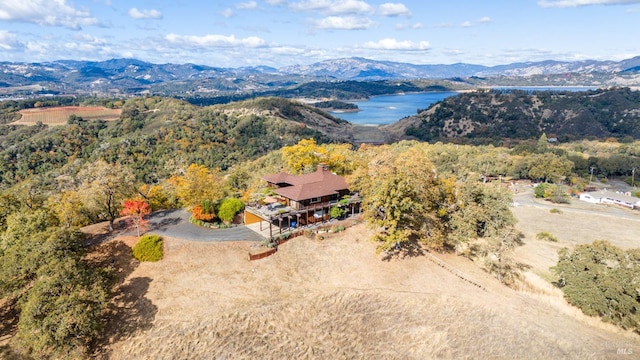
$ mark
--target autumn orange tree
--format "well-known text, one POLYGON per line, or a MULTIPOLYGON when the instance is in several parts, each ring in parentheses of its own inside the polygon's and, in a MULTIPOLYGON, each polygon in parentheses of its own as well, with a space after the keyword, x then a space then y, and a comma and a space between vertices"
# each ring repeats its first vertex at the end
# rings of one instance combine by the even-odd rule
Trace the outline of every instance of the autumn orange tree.
POLYGON ((150 207, 147 201, 137 198, 135 199, 129 199, 123 201, 123 208, 120 214, 124 216, 129 216, 133 224, 136 228, 138 237, 140 236, 140 232, 141 228, 145 228, 149 223, 143 218, 150 213, 150 207))

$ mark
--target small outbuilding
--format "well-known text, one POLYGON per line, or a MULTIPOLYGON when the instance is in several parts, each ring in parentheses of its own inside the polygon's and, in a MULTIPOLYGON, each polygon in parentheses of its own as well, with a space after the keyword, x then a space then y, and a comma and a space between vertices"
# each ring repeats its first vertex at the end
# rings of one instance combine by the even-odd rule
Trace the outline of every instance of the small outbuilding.
POLYGON ((617 205, 624 206, 633 209, 640 208, 640 198, 635 197, 630 195, 630 193, 615 192, 607 190, 598 191, 586 192, 580 194, 579 197, 580 200, 592 203, 612 204, 617 205))

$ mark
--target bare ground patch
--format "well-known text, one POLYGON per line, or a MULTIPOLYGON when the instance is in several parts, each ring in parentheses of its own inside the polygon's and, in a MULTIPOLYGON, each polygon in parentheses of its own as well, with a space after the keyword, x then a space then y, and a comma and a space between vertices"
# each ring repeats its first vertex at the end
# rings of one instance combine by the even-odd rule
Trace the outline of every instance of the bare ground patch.
POLYGON ((122 112, 122 109, 111 109, 104 107, 91 107, 69 106, 63 107, 51 107, 20 110, 21 117, 18 121, 11 123, 14 125, 34 125, 40 122, 47 125, 65 125, 71 115, 75 115, 81 117, 85 120, 100 120, 111 121, 118 120, 122 112))
POLYGON ((449 255, 437 255, 444 261, 484 285, 486 292, 470 284, 422 257, 383 261, 374 252, 375 245, 367 241, 368 233, 362 224, 321 241, 298 237, 281 246, 275 255, 252 263, 247 260, 248 242, 201 243, 165 238, 166 258, 159 263, 141 263, 126 279, 150 279, 144 296, 156 310, 146 326, 115 340, 109 347, 109 359, 190 358, 359 358, 368 359, 483 358, 506 359, 516 358, 539 359, 558 358, 577 359, 616 358, 616 349, 609 345, 626 342, 640 349, 635 339, 617 331, 594 326, 549 304, 539 293, 514 291, 503 286, 465 259, 449 255))

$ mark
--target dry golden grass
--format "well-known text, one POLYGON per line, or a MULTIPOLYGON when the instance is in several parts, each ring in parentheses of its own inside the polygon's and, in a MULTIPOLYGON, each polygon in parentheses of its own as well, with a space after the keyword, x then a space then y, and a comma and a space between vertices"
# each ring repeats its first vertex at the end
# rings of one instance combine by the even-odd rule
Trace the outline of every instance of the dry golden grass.
POLYGON ((116 337, 101 356, 110 359, 196 358, 271 359, 295 358, 366 359, 479 359, 588 359, 617 358, 617 344, 629 344, 640 352, 638 340, 619 331, 588 322, 551 303, 563 299, 554 291, 517 291, 504 287, 466 259, 449 255, 437 255, 440 259, 483 285, 487 290, 483 291, 422 257, 383 261, 375 255, 375 244, 368 242, 368 231, 360 225, 321 241, 298 237, 284 244, 274 256, 252 262, 247 261, 248 242, 210 243, 189 242, 177 239, 165 239, 165 259, 157 263, 142 263, 129 275, 125 287, 138 298, 129 298, 128 304, 147 304, 148 309, 136 309, 141 314, 154 315, 136 323, 139 329, 123 337, 116 337))
POLYGON ((34 125, 40 122, 49 126, 66 125, 70 115, 75 115, 81 117, 85 120, 98 120, 113 121, 119 119, 123 109, 111 109, 104 107, 85 107, 67 106, 65 107, 54 107, 40 108, 21 110, 20 113, 23 116, 17 121, 11 124, 18 125, 34 125))

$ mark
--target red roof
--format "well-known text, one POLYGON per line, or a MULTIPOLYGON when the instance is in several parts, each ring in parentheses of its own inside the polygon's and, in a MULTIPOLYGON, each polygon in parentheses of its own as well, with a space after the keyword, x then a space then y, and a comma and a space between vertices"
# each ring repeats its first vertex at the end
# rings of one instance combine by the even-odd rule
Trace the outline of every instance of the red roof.
POLYGON ((344 178, 329 171, 327 167, 319 165, 317 170, 313 173, 300 175, 292 175, 282 172, 275 174, 265 176, 262 180, 275 184, 285 183, 291 185, 274 189, 274 192, 280 195, 296 201, 300 201, 318 197, 327 196, 336 194, 341 190, 347 190, 348 187, 344 178))

